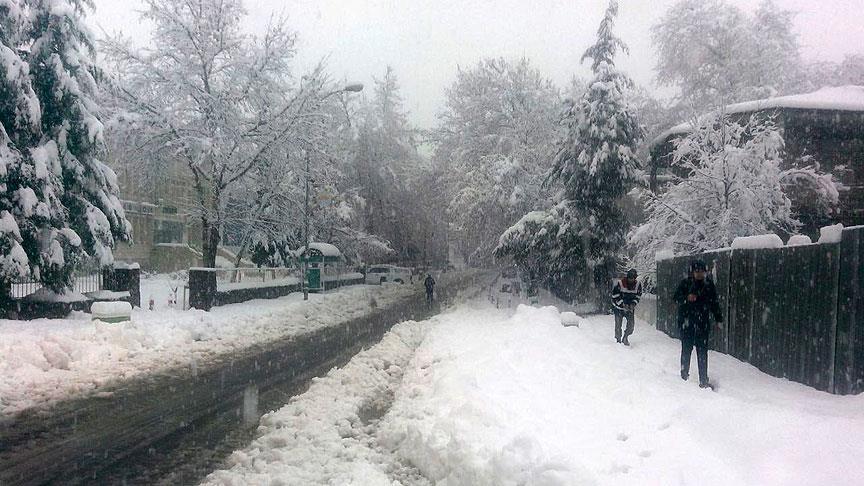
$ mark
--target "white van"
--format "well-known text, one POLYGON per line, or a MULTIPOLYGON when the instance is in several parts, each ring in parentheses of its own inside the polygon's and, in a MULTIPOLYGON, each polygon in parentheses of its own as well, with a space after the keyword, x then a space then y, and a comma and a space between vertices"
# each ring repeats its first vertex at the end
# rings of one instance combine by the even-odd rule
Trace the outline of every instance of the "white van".
POLYGON ((365 277, 365 284, 379 284, 386 282, 408 283, 412 281, 411 276, 411 270, 408 268, 385 264, 371 265, 367 270, 365 277))

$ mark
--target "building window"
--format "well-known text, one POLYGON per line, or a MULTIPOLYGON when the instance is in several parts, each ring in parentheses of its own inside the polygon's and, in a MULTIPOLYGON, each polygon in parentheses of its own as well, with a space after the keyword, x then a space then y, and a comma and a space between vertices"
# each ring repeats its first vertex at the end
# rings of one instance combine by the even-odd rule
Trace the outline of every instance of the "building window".
POLYGON ((154 243, 158 244, 163 243, 183 243, 185 226, 182 222, 162 220, 156 220, 155 224, 154 243))

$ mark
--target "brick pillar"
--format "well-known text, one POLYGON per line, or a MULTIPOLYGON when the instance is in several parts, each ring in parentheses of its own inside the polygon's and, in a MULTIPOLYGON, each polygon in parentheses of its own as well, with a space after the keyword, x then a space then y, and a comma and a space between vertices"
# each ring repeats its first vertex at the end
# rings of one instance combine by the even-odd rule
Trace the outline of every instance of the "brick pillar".
POLYGON ((209 311, 214 304, 217 288, 216 273, 207 269, 189 269, 189 307, 209 311))
POLYGON ((131 294, 127 301, 134 306, 141 307, 140 302, 140 268, 136 265, 127 265, 121 264, 110 267, 103 270, 103 289, 118 292, 127 291, 131 294))

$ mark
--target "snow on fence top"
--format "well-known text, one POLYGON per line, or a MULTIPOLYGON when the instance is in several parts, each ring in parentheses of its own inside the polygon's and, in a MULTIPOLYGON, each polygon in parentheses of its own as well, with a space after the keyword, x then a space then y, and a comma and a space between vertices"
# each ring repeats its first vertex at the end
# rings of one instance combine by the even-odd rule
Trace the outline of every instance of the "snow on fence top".
POLYGON ((841 242, 842 237, 843 225, 838 223, 834 225, 820 228, 820 235, 818 243, 837 243, 841 242))
MULTIPOLYGON (((729 105, 725 107, 725 113, 730 114, 746 113, 774 109, 804 109, 850 111, 864 111, 864 86, 849 85, 837 87, 824 87, 814 92, 749 101, 729 105)), ((692 130, 692 123, 684 122, 665 131, 652 141, 651 146, 653 147, 667 140, 670 136, 687 133, 692 130)))
POLYGON ((789 239, 786 246, 800 246, 813 244, 811 238, 805 235, 792 235, 789 239))
POLYGON ((784 244, 782 240, 777 234, 768 234, 764 235, 759 235, 743 237, 736 237, 733 241, 731 246, 733 250, 740 249, 782 248, 784 244))

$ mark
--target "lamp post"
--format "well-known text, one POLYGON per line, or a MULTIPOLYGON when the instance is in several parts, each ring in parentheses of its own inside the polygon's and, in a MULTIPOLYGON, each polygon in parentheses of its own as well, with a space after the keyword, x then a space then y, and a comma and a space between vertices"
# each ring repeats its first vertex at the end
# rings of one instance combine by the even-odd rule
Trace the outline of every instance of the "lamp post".
MULTIPOLYGON (((308 288, 307 281, 308 275, 310 236, 310 213, 309 209, 310 187, 310 156, 308 148, 305 151, 305 198, 304 209, 305 243, 302 257, 303 261, 303 274, 301 278, 301 285, 303 292, 303 299, 308 301, 308 288)), ((364 87, 362 83, 351 83, 340 89, 329 92, 319 98, 319 102, 335 94, 346 92, 358 92, 362 91, 364 87)))

